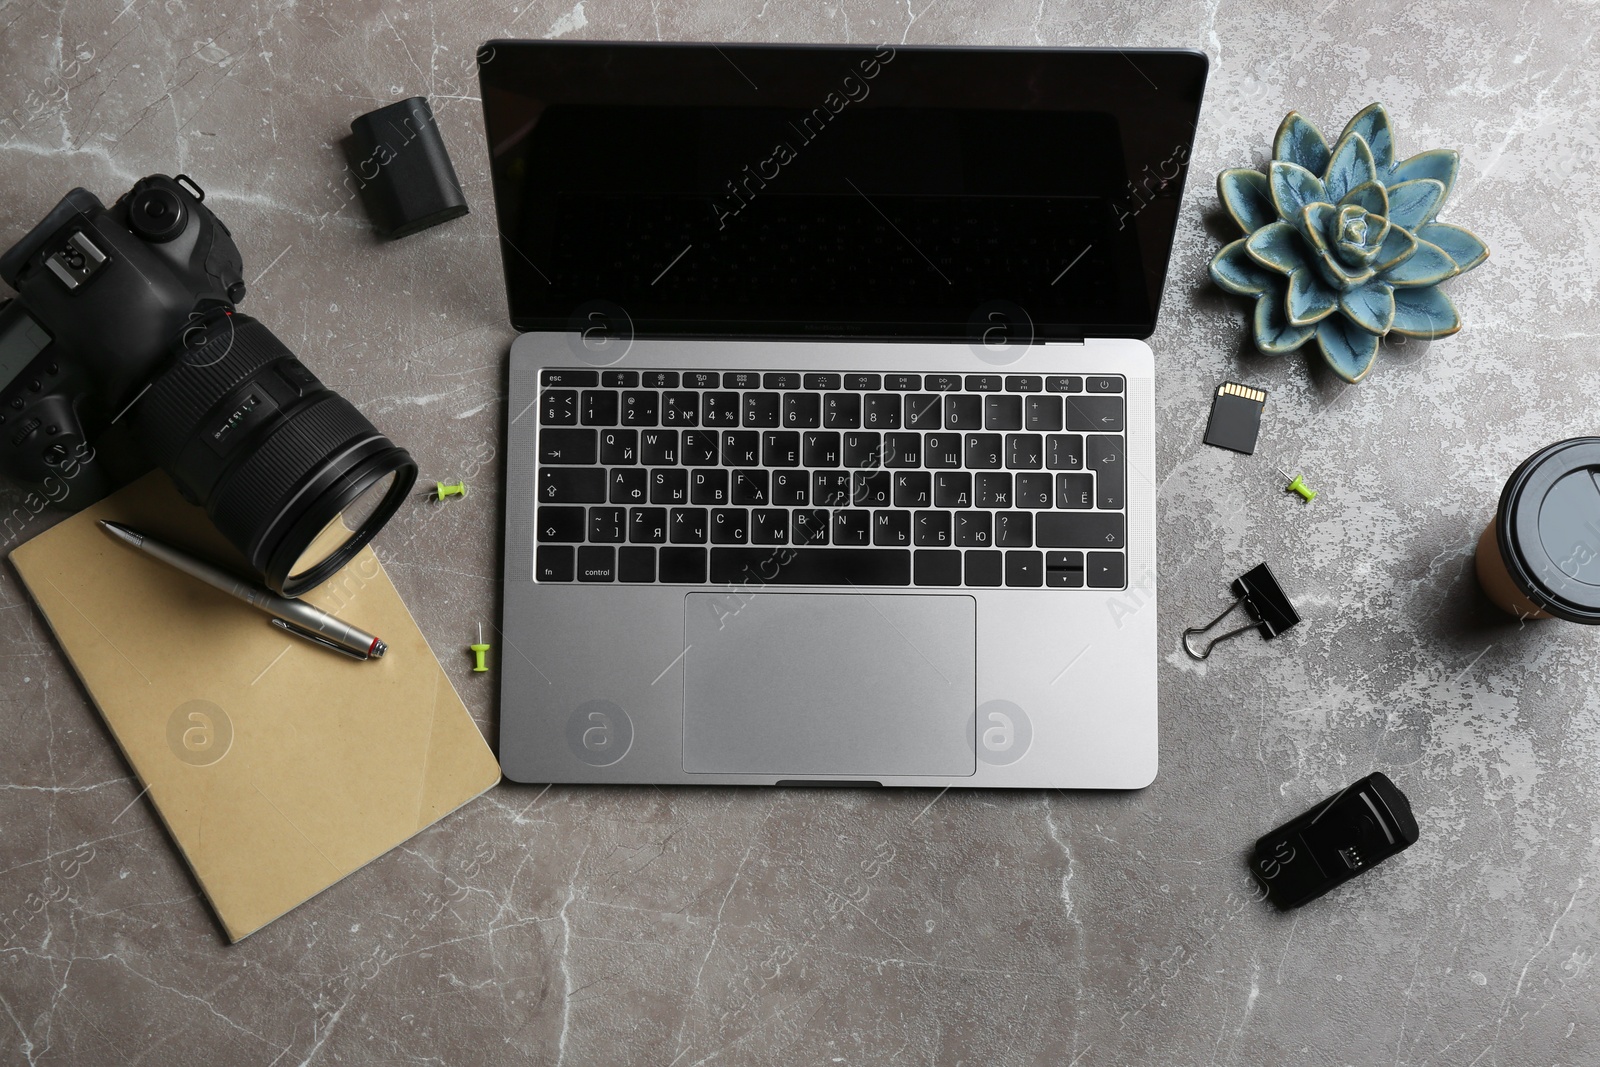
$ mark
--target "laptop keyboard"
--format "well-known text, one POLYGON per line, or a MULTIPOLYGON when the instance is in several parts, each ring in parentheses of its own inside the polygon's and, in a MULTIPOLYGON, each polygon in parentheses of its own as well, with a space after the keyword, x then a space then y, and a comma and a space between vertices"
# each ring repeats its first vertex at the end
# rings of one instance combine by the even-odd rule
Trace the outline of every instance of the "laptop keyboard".
POLYGON ((1126 585, 1125 381, 1120 375, 1043 375, 544 369, 537 408, 536 581, 547 582, 1120 589, 1126 585))

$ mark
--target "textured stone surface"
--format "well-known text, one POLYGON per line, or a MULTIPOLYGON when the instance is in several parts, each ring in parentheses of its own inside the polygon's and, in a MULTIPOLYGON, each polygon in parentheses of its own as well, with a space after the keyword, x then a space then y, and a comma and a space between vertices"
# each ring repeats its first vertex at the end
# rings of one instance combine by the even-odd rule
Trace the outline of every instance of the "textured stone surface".
POLYGON ((1590 1064, 1600 1061, 1595 953, 1600 950, 1600 635, 1559 621, 1517 626, 1484 602, 1471 577, 1471 548, 1508 470, 1538 444, 1596 429, 1600 163, 1594 5, 1165 3, 767 2, 525 4, 129 0, 97 5, 12 0, 0 7, 0 234, 9 243, 73 184, 112 196, 149 171, 195 173, 240 241, 252 284, 248 307, 421 459, 424 478, 466 476, 476 495, 396 521, 379 551, 484 730, 494 736, 493 676, 473 676, 462 648, 495 610, 499 389, 508 341, 471 59, 487 36, 1156 45, 1203 48, 1214 67, 1155 349, 1158 353, 1162 774, 1135 795, 500 788, 236 947, 228 946, 9 566, 0 568, 0 916, 0 1061, 21 1063, 1058 1064, 1590 1064), (1264 359, 1244 345, 1243 306, 1207 285, 1204 266, 1227 232, 1210 188, 1217 169, 1259 161, 1289 107, 1332 130, 1374 98, 1393 112, 1403 152, 1459 145, 1463 172, 1445 216, 1488 240, 1490 263, 1450 285, 1468 324, 1457 338, 1384 353, 1369 382, 1349 388, 1300 357, 1264 359), (1376 767, 1409 791, 1424 831, 1416 848, 1316 905, 1285 917, 1252 900, 1242 857, 1258 833, 1376 767), (339 142, 354 114, 412 93, 430 94, 475 213, 394 245, 378 245, 343 190, 339 142), (1307 620, 1276 643, 1241 639, 1201 667, 1176 651, 1178 631, 1215 613, 1229 578, 1270 559, 1307 620), (1200 444, 1210 389, 1229 377, 1271 390, 1260 450, 1247 458, 1200 444), (1282 493, 1274 464, 1304 473, 1322 495, 1309 507, 1282 493))

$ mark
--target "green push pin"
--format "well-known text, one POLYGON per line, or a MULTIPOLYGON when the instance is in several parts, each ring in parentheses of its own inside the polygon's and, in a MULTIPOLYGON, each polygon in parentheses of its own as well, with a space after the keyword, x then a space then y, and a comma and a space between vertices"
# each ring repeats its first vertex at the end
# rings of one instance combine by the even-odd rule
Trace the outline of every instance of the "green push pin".
POLYGON ((475 666, 471 669, 475 672, 486 672, 488 669, 485 658, 486 654, 492 646, 483 642, 481 622, 478 626, 478 642, 469 646, 475 657, 475 666))
POLYGON ((466 488, 463 481, 459 481, 452 486, 441 482, 436 482, 436 498, 439 502, 450 496, 466 496, 466 488))
POLYGON ((1305 484, 1301 475, 1297 474, 1292 477, 1285 471, 1278 467, 1278 473, 1290 481, 1285 490, 1294 492, 1301 496, 1305 502, 1309 503, 1318 495, 1317 491, 1311 489, 1305 484))

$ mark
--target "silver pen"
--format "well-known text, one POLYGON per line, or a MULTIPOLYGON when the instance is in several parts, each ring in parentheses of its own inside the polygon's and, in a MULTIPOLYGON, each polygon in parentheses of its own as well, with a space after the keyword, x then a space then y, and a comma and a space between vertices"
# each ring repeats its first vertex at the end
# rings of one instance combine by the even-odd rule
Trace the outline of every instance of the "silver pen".
POLYGON ((360 660, 382 657, 388 648, 380 639, 304 602, 282 597, 121 524, 102 520, 98 524, 112 535, 139 550, 179 570, 272 616, 271 624, 293 635, 360 660))

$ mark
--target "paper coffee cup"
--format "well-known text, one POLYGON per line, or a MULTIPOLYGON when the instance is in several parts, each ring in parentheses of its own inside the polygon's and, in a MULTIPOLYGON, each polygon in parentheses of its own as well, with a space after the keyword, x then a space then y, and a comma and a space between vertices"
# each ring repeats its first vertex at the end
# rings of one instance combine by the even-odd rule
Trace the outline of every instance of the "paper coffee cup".
POLYGON ((1584 437, 1558 442, 1538 451, 1521 464, 1506 482, 1495 517, 1479 538, 1476 554, 1476 571, 1481 588, 1498 607, 1520 618, 1559 618, 1587 624, 1600 623, 1600 437, 1584 437))

